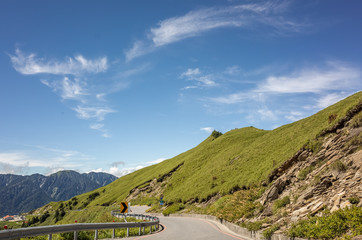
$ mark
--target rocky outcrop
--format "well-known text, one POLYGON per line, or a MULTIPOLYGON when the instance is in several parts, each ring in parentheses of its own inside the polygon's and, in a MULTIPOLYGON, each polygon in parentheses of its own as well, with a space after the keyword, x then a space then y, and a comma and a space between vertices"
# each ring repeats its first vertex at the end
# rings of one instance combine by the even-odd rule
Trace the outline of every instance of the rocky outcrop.
POLYGON ((313 152, 306 146, 298 151, 296 154, 277 169, 269 176, 270 186, 258 201, 264 205, 264 211, 260 214, 259 219, 262 219, 268 216, 274 219, 274 222, 283 222, 287 223, 296 221, 305 218, 309 215, 318 215, 323 209, 329 209, 331 212, 354 205, 362 206, 362 160, 362 114, 358 114, 362 108, 362 104, 360 104, 349 111, 347 115, 335 125, 320 134, 315 143, 320 145, 319 151, 313 152), (290 203, 283 207, 284 214, 275 214, 272 210, 276 200, 284 197, 289 197, 290 203))
POLYGON ((137 186, 130 190, 129 194, 126 199, 128 201, 145 198, 153 198, 151 197, 159 198, 163 195, 164 188, 163 186, 167 185, 168 181, 172 175, 174 173, 185 163, 181 163, 175 167, 170 171, 163 175, 158 178, 151 179, 137 186))

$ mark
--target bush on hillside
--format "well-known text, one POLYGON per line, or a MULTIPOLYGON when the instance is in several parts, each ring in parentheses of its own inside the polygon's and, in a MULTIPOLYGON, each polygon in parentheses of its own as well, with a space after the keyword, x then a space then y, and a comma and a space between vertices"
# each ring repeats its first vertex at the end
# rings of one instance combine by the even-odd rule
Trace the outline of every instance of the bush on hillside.
POLYGON ((262 232, 263 237, 266 239, 271 239, 271 237, 275 231, 279 230, 280 226, 277 224, 275 225, 273 225, 262 232))
POLYGON ((305 168, 301 170, 300 170, 297 176, 297 177, 299 180, 303 180, 306 179, 306 178, 310 172, 312 172, 314 168, 313 166, 309 166, 305 168))
POLYGON ((224 134, 218 131, 214 130, 211 135, 211 136, 215 138, 215 139, 221 136, 222 135, 224 134))
POLYGON ((273 210, 276 210, 285 206, 289 204, 290 203, 290 199, 289 196, 286 196, 281 199, 275 200, 275 201, 273 205, 273 210))
POLYGON ((362 235, 362 208, 360 207, 353 206, 350 208, 341 209, 332 213, 324 212, 324 215, 320 217, 310 217, 306 220, 302 220, 292 225, 289 230, 288 235, 293 238, 298 237, 302 238, 323 239, 334 239, 338 237, 347 238, 352 238, 353 236, 362 235))
POLYGON ((335 171, 342 172, 346 171, 347 167, 346 165, 339 160, 338 160, 334 162, 333 162, 330 167, 331 167, 331 169, 335 171))
POLYGON ((89 202, 94 200, 96 197, 100 195, 99 192, 93 192, 95 193, 91 193, 88 197, 87 199, 89 202))

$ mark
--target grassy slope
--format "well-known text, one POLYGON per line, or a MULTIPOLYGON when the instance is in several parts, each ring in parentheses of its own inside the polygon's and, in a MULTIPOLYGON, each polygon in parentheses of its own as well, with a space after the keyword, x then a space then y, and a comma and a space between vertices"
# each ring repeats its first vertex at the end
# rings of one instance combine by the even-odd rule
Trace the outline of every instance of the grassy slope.
MULTIPOLYGON (((281 164, 299 150, 308 140, 313 138, 324 129, 332 125, 346 114, 348 110, 362 100, 362 91, 338 103, 323 110, 312 116, 293 123, 283 126, 271 131, 262 130, 251 127, 233 130, 228 132, 216 139, 211 136, 196 147, 169 160, 137 171, 122 177, 114 182, 93 192, 98 191, 100 195, 86 207, 88 208, 105 203, 119 202, 125 199, 131 189, 148 181, 166 174, 180 164, 185 163, 172 176, 164 192, 164 198, 166 202, 186 201, 192 199, 202 200, 213 194, 218 192, 225 194, 229 192, 235 187, 250 186, 266 179, 272 170, 281 164), (329 123, 330 114, 337 114, 337 118, 334 122, 329 123)), ((75 207, 80 207, 91 192, 77 196, 79 204, 75 207)), ((72 218, 76 218, 76 213, 72 214, 72 218)))

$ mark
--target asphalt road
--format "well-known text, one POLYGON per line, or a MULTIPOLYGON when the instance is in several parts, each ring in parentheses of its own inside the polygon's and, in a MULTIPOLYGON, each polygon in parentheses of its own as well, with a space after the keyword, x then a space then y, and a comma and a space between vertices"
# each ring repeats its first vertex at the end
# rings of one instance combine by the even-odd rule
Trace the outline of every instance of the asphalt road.
MULTIPOLYGON (((128 238, 126 239, 141 239, 150 240, 154 239, 161 240, 195 240, 227 240, 244 239, 240 237, 235 235, 229 231, 219 224, 215 222, 207 220, 195 218, 181 217, 160 217, 160 222, 164 229, 160 232, 150 235, 128 238)), ((144 213, 147 207, 132 206, 132 213, 144 213)))

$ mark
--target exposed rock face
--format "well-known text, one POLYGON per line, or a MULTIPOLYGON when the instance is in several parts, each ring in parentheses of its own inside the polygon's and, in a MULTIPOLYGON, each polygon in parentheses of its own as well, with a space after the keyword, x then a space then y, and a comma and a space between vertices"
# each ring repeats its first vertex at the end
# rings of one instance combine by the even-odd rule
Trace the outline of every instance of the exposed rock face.
POLYGON ((357 115, 361 108, 341 120, 333 127, 323 132, 319 137, 317 143, 321 145, 318 151, 314 152, 306 147, 297 152, 294 156, 277 169, 270 175, 269 179, 271 186, 258 201, 266 207, 264 211, 259 218, 272 215, 270 212, 275 200, 282 197, 289 196, 291 203, 285 207, 286 216, 277 216, 273 215, 276 221, 296 221, 310 215, 318 214, 322 210, 326 208, 332 212, 342 208, 350 207, 354 204, 362 207, 362 151, 361 146, 362 132, 361 119, 357 119, 362 114, 357 115), (352 199, 360 199, 359 203, 352 199))
POLYGON ((130 201, 134 199, 148 197, 148 198, 153 197, 160 198, 162 195, 164 190, 163 186, 166 185, 169 179, 175 171, 176 171, 184 164, 182 163, 181 163, 169 172, 158 178, 155 178, 151 180, 147 181, 140 185, 132 189, 126 199, 128 201, 130 201))

